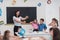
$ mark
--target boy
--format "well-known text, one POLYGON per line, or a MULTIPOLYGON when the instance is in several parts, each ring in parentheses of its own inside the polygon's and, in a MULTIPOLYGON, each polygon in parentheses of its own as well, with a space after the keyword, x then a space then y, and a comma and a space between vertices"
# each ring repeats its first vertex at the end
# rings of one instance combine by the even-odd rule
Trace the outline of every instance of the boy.
POLYGON ((44 19, 42 17, 40 20, 40 24, 38 26, 39 31, 45 31, 47 28, 45 23, 44 25, 44 19))

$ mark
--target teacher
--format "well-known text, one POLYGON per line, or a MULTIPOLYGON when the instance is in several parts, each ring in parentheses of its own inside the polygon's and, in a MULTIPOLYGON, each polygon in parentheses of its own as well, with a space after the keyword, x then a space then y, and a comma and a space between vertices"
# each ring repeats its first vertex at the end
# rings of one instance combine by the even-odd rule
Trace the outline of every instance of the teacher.
POLYGON ((17 36, 15 32, 18 32, 18 28, 21 28, 21 22, 22 24, 21 20, 25 20, 28 19, 28 16, 27 16, 24 18, 20 16, 20 11, 18 10, 16 11, 15 12, 15 16, 13 16, 14 28, 14 35, 17 36))

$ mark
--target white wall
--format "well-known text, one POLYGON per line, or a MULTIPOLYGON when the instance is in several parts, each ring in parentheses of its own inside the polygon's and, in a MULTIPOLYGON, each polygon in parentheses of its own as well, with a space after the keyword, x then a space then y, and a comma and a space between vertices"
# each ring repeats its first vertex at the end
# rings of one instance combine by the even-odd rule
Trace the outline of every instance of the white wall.
POLYGON ((60 0, 52 0, 52 3, 51 4, 47 4, 46 2, 45 11, 46 14, 45 14, 47 27, 48 27, 47 30, 48 32, 49 28, 52 28, 49 26, 48 25, 51 21, 52 18, 54 18, 58 19, 59 22, 59 12, 60 0))
POLYGON ((52 20, 50 19, 55 18, 59 20, 59 10, 60 0, 52 0, 52 3, 50 4, 46 4, 46 8, 45 6, 46 12, 46 22, 47 24, 52 20))

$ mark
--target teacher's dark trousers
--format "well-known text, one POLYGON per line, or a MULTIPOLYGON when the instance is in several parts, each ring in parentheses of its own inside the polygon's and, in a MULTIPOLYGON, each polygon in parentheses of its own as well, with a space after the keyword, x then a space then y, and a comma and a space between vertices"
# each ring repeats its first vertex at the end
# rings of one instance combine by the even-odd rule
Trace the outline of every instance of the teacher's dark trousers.
POLYGON ((21 26, 14 26, 14 35, 17 36, 15 32, 18 32, 18 28, 21 28, 21 26))

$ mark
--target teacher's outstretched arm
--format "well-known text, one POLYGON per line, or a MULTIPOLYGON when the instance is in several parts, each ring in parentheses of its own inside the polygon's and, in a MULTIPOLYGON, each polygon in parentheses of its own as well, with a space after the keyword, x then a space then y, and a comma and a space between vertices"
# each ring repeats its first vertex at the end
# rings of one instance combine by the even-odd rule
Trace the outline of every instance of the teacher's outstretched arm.
POLYGON ((22 16, 21 20, 25 20, 29 18, 27 15, 24 19, 22 16))

